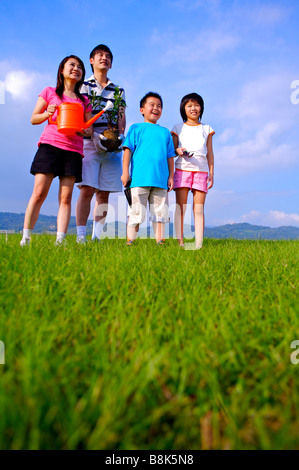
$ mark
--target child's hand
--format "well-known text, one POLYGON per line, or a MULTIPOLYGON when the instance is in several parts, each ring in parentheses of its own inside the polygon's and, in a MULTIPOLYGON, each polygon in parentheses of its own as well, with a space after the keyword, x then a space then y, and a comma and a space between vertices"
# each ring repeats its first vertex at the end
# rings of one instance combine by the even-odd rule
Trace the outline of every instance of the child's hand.
POLYGON ((208 188, 206 189, 210 189, 212 188, 214 183, 214 179, 213 175, 211 175, 209 174, 207 182, 208 184, 208 188))
POLYGON ((57 105, 49 105, 47 109, 47 112, 49 116, 52 116, 54 114, 57 107, 57 105))
POLYGON ((174 176, 168 178, 168 192, 172 190, 173 188, 173 177, 174 176))
POLYGON ((193 156, 193 152, 191 155, 185 148, 182 147, 180 147, 176 149, 177 155, 179 155, 181 157, 191 157, 193 156))
POLYGON ((127 184, 130 179, 130 177, 129 173, 123 173, 121 177, 121 181, 122 181, 124 187, 126 187, 127 184))
POLYGON ((176 150, 176 154, 181 157, 182 157, 184 153, 186 150, 186 149, 182 147, 178 147, 176 150))

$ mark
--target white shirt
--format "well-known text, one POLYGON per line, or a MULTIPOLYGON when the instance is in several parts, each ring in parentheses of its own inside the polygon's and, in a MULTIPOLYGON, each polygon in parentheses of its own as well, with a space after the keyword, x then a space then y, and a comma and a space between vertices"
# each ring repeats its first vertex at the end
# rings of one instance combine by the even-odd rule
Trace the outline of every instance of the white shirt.
POLYGON ((207 143, 209 135, 214 135, 215 133, 213 129, 208 125, 200 123, 196 126, 190 126, 185 123, 181 123, 174 126, 171 132, 178 136, 178 147, 184 147, 190 154, 194 153, 192 157, 179 157, 176 159, 175 166, 178 169, 188 171, 194 171, 207 172, 209 171, 207 157, 207 143))

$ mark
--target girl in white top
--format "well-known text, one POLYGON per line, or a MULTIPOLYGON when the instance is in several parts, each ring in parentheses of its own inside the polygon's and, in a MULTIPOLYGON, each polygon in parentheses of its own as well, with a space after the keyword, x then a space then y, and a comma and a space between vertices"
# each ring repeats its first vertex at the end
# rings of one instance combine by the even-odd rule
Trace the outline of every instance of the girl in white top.
POLYGON ((193 192, 193 204, 195 231, 195 249, 202 248, 204 228, 204 207, 207 190, 212 188, 214 180, 214 158, 212 144, 212 137, 215 133, 211 127, 202 123, 201 120, 204 109, 204 103, 202 97, 194 92, 181 98, 180 111, 183 121, 183 123, 174 126, 172 130, 173 141, 178 157, 175 163, 174 183, 173 188, 176 192, 175 231, 180 246, 184 247, 183 232, 184 215, 185 213, 189 190, 193 192))

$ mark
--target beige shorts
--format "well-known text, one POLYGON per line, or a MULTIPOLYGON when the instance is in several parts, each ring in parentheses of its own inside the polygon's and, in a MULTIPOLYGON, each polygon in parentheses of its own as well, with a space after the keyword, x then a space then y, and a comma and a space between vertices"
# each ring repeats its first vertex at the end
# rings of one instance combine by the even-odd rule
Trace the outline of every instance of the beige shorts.
POLYGON ((147 201, 149 202, 150 216, 150 220, 153 222, 160 222, 165 223, 169 222, 168 194, 166 189, 151 187, 135 187, 131 189, 132 205, 128 210, 128 226, 135 226, 142 223, 146 219, 147 205, 147 201))
POLYGON ((92 141, 88 141, 84 143, 84 157, 82 163, 82 181, 77 185, 80 189, 81 186, 88 186, 100 191, 117 192, 121 192, 123 188, 121 180, 122 168, 122 164, 121 151, 117 152, 104 152, 100 153, 96 150, 92 141))

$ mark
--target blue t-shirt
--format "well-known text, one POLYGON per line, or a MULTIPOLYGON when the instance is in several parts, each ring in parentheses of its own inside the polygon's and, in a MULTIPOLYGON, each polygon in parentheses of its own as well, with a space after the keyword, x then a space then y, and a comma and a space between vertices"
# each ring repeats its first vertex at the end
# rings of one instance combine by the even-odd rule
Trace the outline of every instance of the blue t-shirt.
POLYGON ((168 129, 152 123, 145 122, 131 125, 128 132, 122 147, 128 147, 132 151, 131 164, 131 179, 132 177, 131 187, 143 187, 148 186, 168 189, 167 185, 169 176, 168 159, 175 156, 175 152, 171 135, 168 129))

